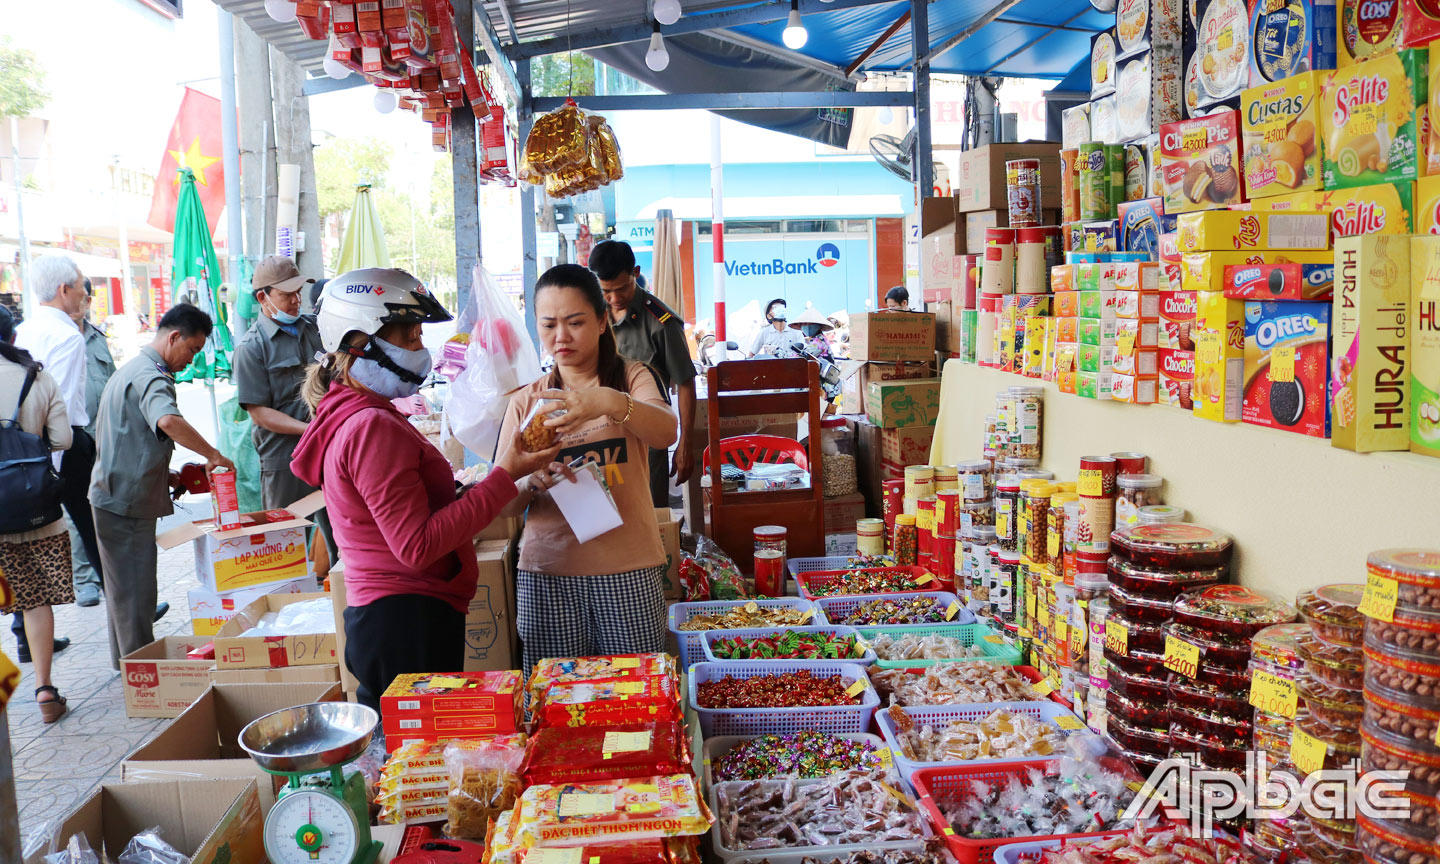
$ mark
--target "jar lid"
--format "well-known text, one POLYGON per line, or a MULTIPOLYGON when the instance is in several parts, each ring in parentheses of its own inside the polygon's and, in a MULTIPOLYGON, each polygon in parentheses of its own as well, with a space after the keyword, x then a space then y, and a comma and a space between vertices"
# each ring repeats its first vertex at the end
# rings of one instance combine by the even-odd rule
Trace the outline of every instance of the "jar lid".
POLYGON ((998 556, 1001 561, 1010 564, 1018 564, 1021 558, 1020 552, 1013 550, 998 549, 998 556))
POLYGON ((905 473, 907 478, 914 477, 918 478, 928 476, 933 476, 933 466, 925 465, 911 465, 905 467, 905 473))
POLYGON ((895 517, 895 524, 903 526, 914 526, 916 523, 916 518, 914 514, 897 514, 895 517))
POLYGON ((1060 490, 1054 491, 1051 496, 1051 508, 1063 507, 1064 504, 1072 500, 1076 500, 1077 496, 1073 493, 1060 490))
POLYGON ((1252 655, 1254 659, 1279 667, 1290 668, 1300 668, 1304 663, 1298 652, 1298 646, 1301 639, 1310 634, 1309 624, 1300 623, 1284 623, 1271 625, 1259 631, 1251 640, 1252 655))
POLYGON ((1020 479, 1014 475, 1008 474, 1001 476, 996 482, 996 487, 1014 491, 1018 491, 1020 487, 1020 479))
POLYGON ((1053 479, 1053 472, 1042 469, 1023 469, 1017 472, 1017 476, 1023 479, 1040 480, 1049 481, 1053 479))
POLYGON ((1300 594, 1296 599, 1296 606, 1306 618, 1337 626, 1358 629, 1363 626, 1364 620, 1358 609, 1364 590, 1364 584, 1341 583, 1323 586, 1300 594))
POLYGON ((1296 615, 1294 607, 1283 601, 1273 599, 1243 586, 1222 584, 1184 591, 1175 601, 1175 612, 1190 618, 1225 624, 1242 623, 1247 625, 1284 623, 1293 621, 1296 615))
POLYGON ((1370 572, 1413 585, 1431 585, 1440 584, 1440 550, 1417 548, 1391 548, 1371 553, 1366 561, 1370 572))
POLYGON ((764 525, 762 526, 756 526, 753 530, 754 537, 759 538, 763 537, 775 539, 785 538, 788 530, 785 526, 773 525, 764 525))
POLYGON ((991 541, 996 537, 996 528, 992 525, 974 525, 971 530, 974 541, 988 544, 991 541))
POLYGON ((869 533, 872 532, 883 532, 884 528, 884 520, 877 518, 864 518, 856 520, 856 524, 857 532, 869 533))
POLYGON ((943 477, 952 479, 956 477, 958 473, 955 465, 945 465, 943 466, 934 466, 934 476, 937 478, 943 477))
POLYGON ((982 459, 964 461, 957 463, 956 467, 957 471, 967 473, 990 473, 991 469, 991 464, 988 460, 982 459))
POLYGON ((1162 504, 1160 505, 1148 505, 1140 508, 1137 512, 1138 524, 1146 525, 1155 524, 1172 524, 1184 521, 1185 511, 1183 507, 1162 504))
POLYGON ((1022 227, 1017 229, 1017 243, 1030 243, 1043 244, 1045 241, 1045 232, 1043 228, 1039 227, 1022 227))
POLYGON ((1076 494, 1078 489, 1078 482, 1073 480, 1067 480, 1063 481, 1057 481, 1056 484, 1057 488, 1061 491, 1072 494, 1076 494))
POLYGON ((1051 498, 1055 493, 1055 489, 1054 484, 1049 482, 1047 478, 1033 481, 1030 490, 1031 496, 1037 498, 1051 498))
POLYGON ((917 503, 917 507, 934 510, 937 499, 935 495, 930 495, 928 496, 923 496, 916 499, 917 503))
POLYGON ((822 418, 821 425, 823 429, 845 428, 847 421, 843 416, 837 416, 822 418))
POLYGON ((1163 477, 1155 474, 1119 474, 1116 481, 1119 488, 1157 488, 1163 485, 1163 477))
POLYGON ((1231 536, 1224 532, 1191 523, 1168 523, 1164 524, 1126 526, 1112 532, 1111 540, 1123 554, 1133 558, 1140 554, 1177 556, 1183 558, 1190 556, 1202 556, 1228 560, 1233 544, 1231 536))

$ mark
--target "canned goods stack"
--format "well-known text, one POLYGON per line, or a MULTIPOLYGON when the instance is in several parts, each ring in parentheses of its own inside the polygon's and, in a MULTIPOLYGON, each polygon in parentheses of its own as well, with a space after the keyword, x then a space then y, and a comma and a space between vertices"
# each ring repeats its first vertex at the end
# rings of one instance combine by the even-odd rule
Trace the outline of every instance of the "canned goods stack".
POLYGON ((951 479, 949 488, 937 488, 936 497, 933 566, 932 570, 940 578, 945 580, 954 579, 957 588, 961 587, 959 559, 959 528, 963 497, 955 480, 954 467, 949 465, 951 479))
POLYGON ((915 514, 917 538, 916 564, 933 572, 934 533, 936 522, 936 498, 933 494, 920 498, 916 501, 915 514))
POLYGON ((902 507, 901 512, 912 515, 916 514, 919 500, 923 498, 933 498, 935 489, 934 484, 934 470, 932 466, 924 465, 912 465, 905 468, 902 507))
POLYGON ((1107 574, 1105 553, 1086 553, 1077 557, 1077 568, 1074 574, 1066 577, 1066 583, 1074 587, 1075 603, 1072 615, 1072 626, 1080 633, 1081 639, 1072 636, 1071 663, 1076 695, 1075 709, 1093 728, 1103 731, 1105 727, 1105 693, 1109 686, 1103 654, 1104 634, 1104 621, 1108 608, 1109 583, 1107 574))
POLYGON ((883 500, 882 505, 882 514, 885 524, 885 537, 890 537, 893 533, 895 522, 895 516, 903 512, 903 504, 905 485, 905 479, 894 479, 882 481, 883 500))
MULTIPOLYGON (((1363 648, 1355 648, 1355 632, 1325 609, 1312 625, 1318 642, 1363 652, 1363 709, 1360 752, 1362 770, 1410 770, 1403 790, 1410 803, 1409 818, 1359 818, 1355 845, 1374 860, 1436 860, 1440 853, 1436 840, 1440 826, 1440 728, 1440 579, 1440 550, 1412 549, 1385 549, 1369 555, 1367 580, 1358 609, 1363 615, 1363 648)), ((1335 685, 1354 683, 1353 675, 1339 676, 1333 666, 1322 667, 1335 685)), ((1316 825, 1317 833, 1329 826, 1316 825)))

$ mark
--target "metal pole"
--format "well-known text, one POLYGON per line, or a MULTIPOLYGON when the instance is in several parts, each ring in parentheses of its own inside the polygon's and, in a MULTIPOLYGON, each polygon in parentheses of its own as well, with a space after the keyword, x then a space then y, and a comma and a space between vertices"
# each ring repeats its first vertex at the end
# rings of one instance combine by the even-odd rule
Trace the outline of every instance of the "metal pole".
MULTIPOLYGON (((519 182, 522 250, 522 289, 525 301, 525 311, 526 325, 534 342, 538 347, 539 342, 534 309, 534 284, 538 277, 535 197, 536 186, 523 180, 519 182)), ((529 104, 531 93, 531 71, 529 59, 518 62, 516 71, 521 98, 526 104, 517 106, 518 128, 518 146, 523 149, 533 124, 533 118, 529 104)))
MULTIPOLYGON (((478 156, 477 125, 473 108, 465 107, 452 110, 452 191, 454 198, 457 270, 457 309, 462 310, 468 305, 473 288, 473 268, 481 259, 481 230, 478 197, 478 156)), ((454 0, 455 27, 460 46, 474 58, 475 32, 473 0, 454 0)))
POLYGON ((728 357, 725 349, 726 335, 725 284, 723 197, 723 172, 721 118, 712 112, 710 116, 710 132, 711 142, 710 165, 712 201, 712 249, 713 253, 712 274, 716 341, 721 357, 728 357))
POLYGON ((12 164, 16 197, 16 206, 22 291, 22 309, 25 317, 29 318, 33 312, 35 305, 34 295, 29 282, 31 257, 25 226, 23 189, 20 150, 18 118, 12 115, 10 119, 10 133, 12 148, 12 164))
POLYGON ((222 154, 225 185, 228 272, 226 281, 230 282, 232 299, 243 289, 239 284, 244 238, 240 176, 240 162, 236 91, 234 18, 230 12, 218 8, 217 13, 221 108, 222 154))
POLYGON ((126 215, 122 202, 119 173, 120 165, 120 158, 117 154, 113 159, 112 184, 112 202, 117 228, 117 238, 122 272, 121 285, 121 296, 124 302, 130 304, 131 314, 139 313, 139 292, 134 290, 131 276, 128 243, 128 227, 126 215))
POLYGON ((922 198, 933 194, 933 150, 930 99, 930 78, 928 10, 929 0, 911 0, 912 55, 914 59, 914 101, 917 132, 914 159, 917 203, 922 198))

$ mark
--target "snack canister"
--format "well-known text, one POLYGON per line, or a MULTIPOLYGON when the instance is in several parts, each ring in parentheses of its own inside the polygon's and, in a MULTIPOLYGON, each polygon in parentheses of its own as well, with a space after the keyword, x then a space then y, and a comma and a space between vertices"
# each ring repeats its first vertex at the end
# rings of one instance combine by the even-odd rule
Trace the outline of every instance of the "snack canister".
POLYGON ((995 336, 999 323, 999 312, 1002 298, 997 294, 982 293, 978 301, 979 305, 976 321, 976 364, 990 369, 996 365, 996 355, 995 336))
POLYGON ((1148 457, 1144 453, 1123 451, 1110 454, 1117 462, 1117 474, 1144 474, 1148 472, 1148 457))
POLYGON ((1040 159, 1019 159, 1005 162, 1009 226, 1013 228, 1024 228, 1040 225, 1041 178, 1040 159))
POLYGON ((1080 145, 1078 161, 1079 221, 1107 220, 1113 218, 1115 206, 1112 200, 1112 183, 1105 145, 1101 142, 1085 142, 1080 145))
POLYGON ((898 566, 911 566, 917 563, 917 533, 916 520, 913 514, 898 513, 895 517, 890 547, 892 555, 898 566))
POLYGON ((885 545, 886 525, 883 519, 868 518, 856 520, 857 554, 864 556, 880 556, 885 554, 885 545))
POLYGON ((955 488, 936 490, 935 517, 935 536, 939 538, 955 538, 958 532, 959 516, 963 500, 959 489, 955 488))
POLYGON ((953 537, 935 537, 934 542, 933 571, 942 579, 951 580, 956 569, 957 549, 958 541, 953 537))
POLYGON ((1043 295, 1049 292, 1045 254, 1045 232, 1043 228, 1036 226, 1017 229, 1015 248, 1016 263, 1015 268, 1015 283, 1017 294, 1043 295))
POLYGON ((1014 280, 1015 230, 1010 228, 992 228, 987 230, 981 276, 981 294, 1001 295, 1014 293, 1014 280))
POLYGON ((911 465, 905 467, 904 490, 904 497, 906 501, 904 512, 914 514, 914 509, 910 502, 925 497, 934 496, 934 470, 932 466, 924 465, 911 465))
POLYGON ((786 571, 785 554, 775 549, 760 549, 754 553, 754 573, 755 591, 757 595, 768 597, 783 597, 785 593, 786 571))
POLYGON ((883 508, 882 513, 886 528, 887 536, 893 529, 895 516, 903 512, 903 503, 905 482, 902 478, 882 481, 883 499, 883 508))
POLYGON ((213 470, 210 475, 210 482, 215 526, 219 530, 228 530, 241 527, 236 474, 233 470, 222 466, 213 470))
POLYGON ((943 490, 952 490, 957 488, 958 478, 958 472, 955 465, 938 465, 933 467, 933 481, 936 494, 943 490))
POLYGON ((932 495, 917 500, 916 505, 917 548, 919 563, 924 564, 933 553, 933 541, 935 525, 936 498, 932 495))
POLYGON ((1080 497, 1098 497, 1111 498, 1115 495, 1118 463, 1114 456, 1081 456, 1080 461, 1077 490, 1080 497))

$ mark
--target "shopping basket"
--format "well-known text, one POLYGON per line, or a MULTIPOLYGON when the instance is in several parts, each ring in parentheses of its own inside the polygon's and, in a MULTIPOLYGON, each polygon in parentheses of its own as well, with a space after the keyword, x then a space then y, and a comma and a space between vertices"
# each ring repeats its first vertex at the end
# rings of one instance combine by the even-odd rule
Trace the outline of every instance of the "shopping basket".
POLYGON ((880 699, 870 684, 863 666, 851 663, 822 661, 727 661, 722 663, 702 662, 691 667, 689 674, 689 697, 691 706, 697 715, 705 738, 717 735, 787 734, 803 730, 837 733, 858 733, 867 731, 880 699), (707 708, 699 705, 699 684, 727 677, 746 678, 786 673, 807 670, 815 677, 840 677, 848 686, 858 681, 867 683, 856 705, 775 708, 707 708))
MULTIPOLYGON (((1048 723, 1066 734, 1087 729, 1084 723, 1070 711, 1055 702, 1011 702, 934 706, 907 706, 899 709, 911 718, 916 726, 930 726, 940 730, 956 722, 979 722, 996 711, 1002 709, 1048 723)), ((875 715, 880 731, 891 750, 896 764, 907 781, 920 769, 933 767, 1032 761, 1038 757, 1033 755, 1017 757, 926 762, 907 759, 899 738, 899 732, 889 710, 881 710, 875 715)))
POLYGON ((953 577, 945 578, 932 573, 926 568, 918 566, 893 566, 889 567, 841 568, 826 570, 815 570, 803 572, 796 576, 796 583, 801 596, 810 600, 836 596, 852 596, 824 590, 850 581, 853 573, 892 573, 909 576, 918 583, 929 577, 920 588, 908 591, 886 592, 880 593, 911 593, 929 588, 939 591, 953 591, 954 586, 953 577))
POLYGON ((907 635, 920 637, 937 636, 957 639, 966 647, 979 646, 984 656, 937 659, 887 660, 876 657, 875 667, 884 669, 928 667, 939 663, 969 660, 977 660, 1002 665, 1019 665, 1022 659, 1019 649, 1005 642, 1004 637, 984 623, 956 624, 948 623, 929 625, 898 625, 885 627, 867 626, 856 626, 857 631, 873 644, 875 637, 882 635, 897 639, 907 635))
POLYGON ((769 636, 782 636, 788 632, 825 634, 834 637, 852 637, 860 639, 856 628, 840 625, 807 626, 746 629, 704 631, 704 659, 708 662, 763 662, 772 663, 787 659, 810 659, 828 662, 848 662, 868 665, 876 661, 876 654, 862 639, 860 643, 864 648, 863 655, 856 657, 830 658, 826 657, 806 658, 748 658, 740 660, 732 660, 719 657, 714 653, 714 646, 719 640, 729 638, 763 638, 769 636))
POLYGON ((875 600, 894 600, 921 597, 931 597, 943 610, 953 604, 957 607, 956 615, 946 623, 957 624, 966 624, 975 623, 976 618, 973 612, 964 608, 964 604, 952 592, 934 591, 932 592, 910 592, 887 594, 849 595, 819 598, 813 602, 825 619, 823 623, 838 624, 853 626, 889 626, 887 625, 851 625, 847 620, 848 615, 863 603, 875 600))
MULTIPOLYGON (((910 780, 922 807, 928 814, 932 828, 943 836, 948 847, 960 864, 990 864, 996 850, 1011 843, 1050 840, 1073 840, 1077 838, 1111 836, 1124 833, 1124 829, 1057 835, 974 839, 957 835, 942 814, 941 806, 951 807, 971 797, 976 781, 987 784, 1006 782, 1012 777, 1024 778, 1031 768, 1049 772, 1057 768, 1059 760, 1052 758, 999 763, 925 768, 916 771, 910 780)), ((1138 782, 1142 779, 1123 757, 1101 757, 1100 762, 1105 768, 1138 782)))
MULTIPOLYGON (((813 602, 796 597, 782 598, 759 598, 752 600, 684 602, 671 605, 668 615, 669 632, 675 636, 683 669, 705 660, 704 645, 704 634, 711 631, 681 631, 680 626, 698 615, 721 614, 732 608, 741 607, 752 602, 763 608, 793 609, 802 612, 815 609, 813 602)), ((814 623, 825 624, 816 609, 814 623)))
MULTIPOLYGON (((704 789, 708 791, 715 782, 713 774, 713 763, 719 760, 741 743, 760 736, 748 736, 716 736, 705 740, 702 751, 703 755, 701 777, 704 789)), ((869 733, 844 733, 840 734, 828 733, 837 738, 853 741, 861 741, 868 744, 881 756, 882 762, 888 759, 893 766, 893 757, 886 745, 884 739, 877 735, 869 733)))
MULTIPOLYGON (((1023 665, 1017 665, 1009 667, 1015 672, 1033 685, 1040 686, 1046 680, 1046 676, 1035 667, 1023 665)), ((1060 697, 1059 693, 1051 689, 1046 689, 1042 699, 1033 700, 1038 702, 1049 701, 1060 705, 1068 710, 1072 705, 1060 697)), ((902 667, 902 671, 909 674, 920 675, 925 673, 926 669, 915 667, 902 667)), ((961 661, 947 661, 963 663, 967 662, 980 663, 986 662, 982 660, 963 660, 961 661)), ((910 706, 914 707, 928 707, 926 706, 910 706)))

